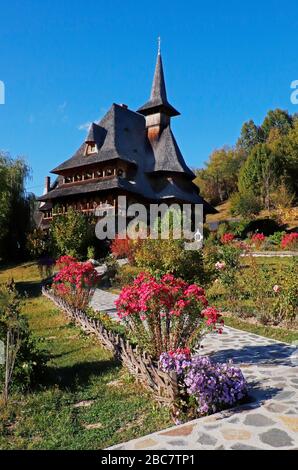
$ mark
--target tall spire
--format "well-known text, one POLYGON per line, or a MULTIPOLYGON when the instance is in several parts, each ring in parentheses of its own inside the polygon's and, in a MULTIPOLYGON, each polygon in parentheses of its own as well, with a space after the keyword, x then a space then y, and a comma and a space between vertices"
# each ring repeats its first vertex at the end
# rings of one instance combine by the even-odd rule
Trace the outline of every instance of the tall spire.
POLYGON ((169 116, 176 116, 180 114, 174 107, 168 103, 164 76, 160 45, 160 36, 158 39, 158 51, 156 63, 154 76, 152 85, 150 98, 148 102, 138 109, 138 112, 146 116, 147 115, 156 113, 161 112, 169 116))

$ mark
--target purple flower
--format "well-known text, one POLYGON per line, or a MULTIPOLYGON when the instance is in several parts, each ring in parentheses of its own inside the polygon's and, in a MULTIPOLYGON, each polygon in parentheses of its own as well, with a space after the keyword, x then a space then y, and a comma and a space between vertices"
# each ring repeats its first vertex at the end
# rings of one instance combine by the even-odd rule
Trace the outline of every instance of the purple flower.
POLYGON ((188 395, 194 397, 198 405, 198 412, 200 416, 234 405, 247 394, 247 383, 240 369, 233 366, 232 362, 226 363, 214 363, 206 356, 197 356, 190 357, 183 354, 175 354, 163 353, 160 357, 160 365, 161 369, 167 372, 174 371, 177 373, 179 382, 186 391, 188 395))

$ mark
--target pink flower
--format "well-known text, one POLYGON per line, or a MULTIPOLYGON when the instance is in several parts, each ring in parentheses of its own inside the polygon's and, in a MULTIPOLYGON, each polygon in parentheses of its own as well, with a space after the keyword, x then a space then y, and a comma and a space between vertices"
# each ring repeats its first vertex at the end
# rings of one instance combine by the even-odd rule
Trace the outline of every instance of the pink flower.
POLYGON ((219 260, 216 264, 215 262, 215 268, 219 270, 222 270, 226 267, 226 263, 223 261, 220 262, 219 260))
POLYGON ((221 243, 224 244, 231 244, 229 243, 233 242, 234 238, 235 238, 234 234, 230 233, 226 233, 222 235, 221 239, 221 243))
POLYGON ((281 287, 279 285, 275 285, 273 286, 273 290, 275 293, 279 293, 281 291, 281 287))

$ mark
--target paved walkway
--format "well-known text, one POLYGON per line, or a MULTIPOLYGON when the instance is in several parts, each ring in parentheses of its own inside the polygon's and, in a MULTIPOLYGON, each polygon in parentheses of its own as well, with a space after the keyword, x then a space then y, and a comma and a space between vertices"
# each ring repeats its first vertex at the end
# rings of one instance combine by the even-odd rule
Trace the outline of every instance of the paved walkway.
POLYGON ((99 311, 108 313, 113 319, 118 321, 117 311, 116 310, 115 305, 115 301, 118 297, 117 295, 101 289, 96 289, 92 298, 90 305, 95 311, 99 311))
MULTIPOLYGON (((177 426, 137 439, 111 447, 111 449, 163 449, 167 450, 204 449, 298 449, 298 354, 297 347, 231 328, 225 327, 222 335, 210 334, 203 340, 200 354, 206 354, 211 355, 212 359, 220 362, 232 359, 235 364, 239 364, 249 384, 250 392, 250 403, 233 409, 189 422, 183 425, 177 426)), ((97 290, 92 301, 96 309, 115 315, 114 302, 117 296, 105 291, 97 290)))

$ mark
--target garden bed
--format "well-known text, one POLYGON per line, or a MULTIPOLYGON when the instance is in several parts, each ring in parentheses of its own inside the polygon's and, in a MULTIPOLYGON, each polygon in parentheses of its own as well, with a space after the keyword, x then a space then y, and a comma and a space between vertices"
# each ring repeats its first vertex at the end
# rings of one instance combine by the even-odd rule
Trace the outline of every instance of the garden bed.
POLYGON ((98 320, 91 318, 83 311, 73 307, 48 289, 42 287, 42 293, 53 302, 87 333, 95 334, 104 346, 113 353, 116 359, 120 360, 123 364, 136 379, 140 383, 153 393, 154 398, 160 403, 173 404, 178 397, 177 380, 176 372, 164 373, 158 366, 157 362, 152 359, 146 352, 140 352, 138 346, 133 346, 122 336, 106 329, 98 320))

